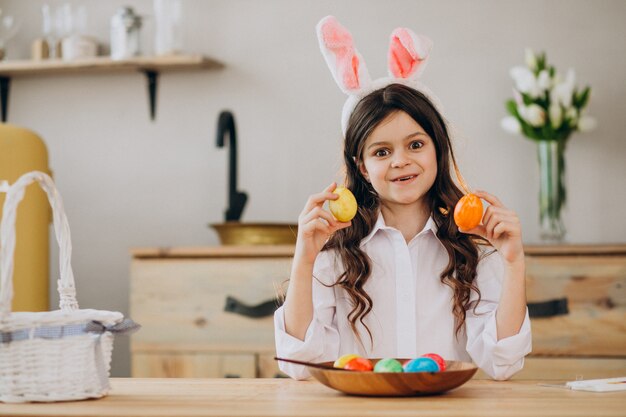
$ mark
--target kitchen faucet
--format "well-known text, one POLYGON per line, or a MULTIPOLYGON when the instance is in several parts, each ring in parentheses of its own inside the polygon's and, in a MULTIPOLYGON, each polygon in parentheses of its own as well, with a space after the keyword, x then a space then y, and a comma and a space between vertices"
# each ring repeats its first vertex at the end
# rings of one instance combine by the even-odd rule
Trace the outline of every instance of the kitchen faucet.
POLYGON ((229 111, 222 111, 219 116, 217 130, 217 145, 220 149, 225 146, 225 142, 224 138, 227 133, 230 141, 229 160, 228 195, 228 207, 225 212, 225 221, 239 221, 248 198, 247 194, 244 192, 237 191, 237 156, 236 133, 234 117, 233 113, 229 111))

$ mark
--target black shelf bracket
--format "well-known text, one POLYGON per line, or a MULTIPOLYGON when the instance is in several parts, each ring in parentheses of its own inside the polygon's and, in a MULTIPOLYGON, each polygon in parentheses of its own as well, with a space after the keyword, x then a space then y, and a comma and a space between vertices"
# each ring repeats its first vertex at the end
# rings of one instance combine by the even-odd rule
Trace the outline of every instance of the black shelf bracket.
POLYGON ((158 80, 159 75, 158 71, 152 70, 141 70, 145 75, 147 80, 148 92, 149 96, 150 116, 151 120, 154 121, 156 114, 156 100, 158 80))
POLYGON ((8 99, 10 86, 10 82, 11 78, 7 76, 0 76, 0 99, 1 119, 3 123, 7 121, 8 105, 8 99))

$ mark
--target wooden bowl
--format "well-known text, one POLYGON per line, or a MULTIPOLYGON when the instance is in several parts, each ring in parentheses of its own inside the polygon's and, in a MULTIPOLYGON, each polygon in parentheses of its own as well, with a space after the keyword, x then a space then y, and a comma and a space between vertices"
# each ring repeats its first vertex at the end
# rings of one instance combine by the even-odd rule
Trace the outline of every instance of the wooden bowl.
MULTIPOLYGON (((329 369, 307 366, 312 376, 325 385, 329 387, 347 394, 367 396, 412 396, 437 394, 457 388, 472 378, 478 369, 474 364, 460 361, 446 361, 446 370, 442 372, 398 373, 382 373, 349 371, 334 369, 329 369)), ((320 364, 332 367, 333 361, 320 364)), ((401 363, 405 363, 408 359, 398 359, 401 363)), ((379 359, 370 359, 374 365, 379 359)))

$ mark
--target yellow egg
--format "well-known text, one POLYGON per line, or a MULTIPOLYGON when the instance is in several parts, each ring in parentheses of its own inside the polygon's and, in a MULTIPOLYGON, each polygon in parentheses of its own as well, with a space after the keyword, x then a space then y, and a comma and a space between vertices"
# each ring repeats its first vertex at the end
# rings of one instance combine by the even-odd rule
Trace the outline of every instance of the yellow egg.
POLYGON ((347 354, 340 357, 334 362, 333 367, 335 368, 339 368, 343 369, 345 367, 346 363, 355 358, 361 357, 359 355, 355 354, 347 354))
POLYGON ((350 190, 342 186, 336 188, 333 192, 339 195, 339 198, 335 200, 329 200, 329 208, 334 217, 341 222, 348 222, 356 215, 357 209, 357 203, 354 196, 350 190))

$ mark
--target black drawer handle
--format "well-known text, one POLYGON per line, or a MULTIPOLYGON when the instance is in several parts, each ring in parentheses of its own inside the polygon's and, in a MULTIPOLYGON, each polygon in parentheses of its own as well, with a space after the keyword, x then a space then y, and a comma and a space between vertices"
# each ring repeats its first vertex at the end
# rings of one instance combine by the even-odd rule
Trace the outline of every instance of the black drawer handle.
POLYGON ((231 296, 227 296, 224 311, 242 315, 251 318, 261 318, 273 315, 275 311, 283 303, 277 298, 263 302, 255 306, 249 306, 231 296))
POLYGON ((541 302, 528 303, 529 316, 536 318, 544 318, 556 316, 569 314, 568 306, 568 302, 567 298, 560 298, 562 299, 557 299, 541 302))

